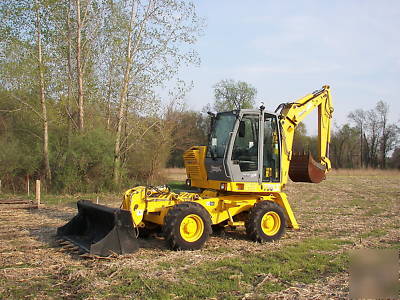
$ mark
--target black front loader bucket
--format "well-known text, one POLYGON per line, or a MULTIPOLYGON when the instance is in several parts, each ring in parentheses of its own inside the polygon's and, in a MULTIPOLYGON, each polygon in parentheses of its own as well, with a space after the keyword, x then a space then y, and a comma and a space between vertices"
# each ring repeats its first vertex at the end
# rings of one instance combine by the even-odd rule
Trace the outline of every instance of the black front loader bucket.
POLYGON ((57 238, 68 241, 77 246, 84 251, 94 255, 103 256, 108 256, 112 254, 123 254, 135 252, 139 247, 134 226, 132 220, 130 211, 115 208, 111 208, 106 206, 95 204, 90 201, 84 200, 77 201, 78 214, 74 217, 65 225, 57 229, 57 238))
POLYGON ((292 181, 296 182, 300 182, 319 183, 326 178, 325 174, 326 170, 326 167, 316 162, 312 157, 310 153, 306 154, 293 154, 290 163, 289 172, 289 176, 292 181))

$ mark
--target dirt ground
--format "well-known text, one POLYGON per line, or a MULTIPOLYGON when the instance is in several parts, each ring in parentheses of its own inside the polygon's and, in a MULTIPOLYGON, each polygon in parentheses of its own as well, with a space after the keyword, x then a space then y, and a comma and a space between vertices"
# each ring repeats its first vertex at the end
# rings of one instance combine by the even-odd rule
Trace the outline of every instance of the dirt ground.
MULTIPOLYGON (((328 268, 332 260, 355 249, 366 248, 400 248, 400 172, 368 174, 344 174, 339 172, 328 177, 326 181, 317 185, 298 183, 290 183, 285 189, 301 229, 297 231, 288 230, 284 238, 277 242, 264 244, 250 242, 240 228, 210 238, 202 250, 177 252, 168 250, 160 236, 141 240, 141 248, 137 253, 108 259, 85 259, 60 248, 54 237, 57 227, 63 225, 75 215, 76 209, 70 205, 60 204, 47 205, 39 209, 29 208, 22 204, 14 205, 0 204, 0 299, 19 299, 23 298, 42 299, 118 299, 123 298, 186 299, 190 294, 193 298, 228 299, 298 299, 347 298, 349 294, 349 275, 345 264, 340 268, 328 268), (278 254, 293 248, 294 244, 317 258, 320 252, 331 260, 327 261, 321 260, 316 270, 307 269, 306 256, 298 258, 297 270, 268 270, 268 261, 265 262, 261 273, 243 268, 233 270, 226 267, 237 260, 252 263, 252 257, 271 257, 276 260, 283 258, 278 254), (217 272, 217 266, 226 269, 229 276, 217 284, 204 288, 201 284, 202 279, 217 272), (334 247, 324 249, 321 243, 336 240, 334 247), (292 271, 296 274, 310 273, 310 277, 293 276, 292 271), (230 281, 236 281, 233 290, 230 281), (178 286, 183 281, 187 287, 178 286), (270 286, 263 290, 262 285, 270 286)), ((101 203, 117 207, 120 200, 100 199, 101 203)), ((171 176, 180 175, 175 170, 171 176)), ((291 264, 290 257, 285 262, 291 264)))

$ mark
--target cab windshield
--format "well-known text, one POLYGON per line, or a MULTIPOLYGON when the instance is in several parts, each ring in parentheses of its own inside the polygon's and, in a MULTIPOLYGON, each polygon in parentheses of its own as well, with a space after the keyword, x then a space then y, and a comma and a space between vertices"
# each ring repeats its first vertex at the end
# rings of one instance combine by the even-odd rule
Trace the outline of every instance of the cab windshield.
POLYGON ((215 159, 218 158, 223 158, 226 150, 227 145, 229 141, 230 134, 233 130, 233 129, 237 116, 234 112, 226 112, 222 113, 218 113, 215 118, 212 127, 208 146, 207 151, 207 157, 215 159))

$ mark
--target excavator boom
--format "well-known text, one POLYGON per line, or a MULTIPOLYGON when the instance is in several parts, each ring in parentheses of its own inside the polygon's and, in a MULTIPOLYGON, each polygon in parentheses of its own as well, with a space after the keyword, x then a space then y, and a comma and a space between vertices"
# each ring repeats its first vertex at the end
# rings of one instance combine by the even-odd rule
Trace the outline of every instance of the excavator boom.
POLYGON ((294 182, 305 182, 318 183, 325 178, 325 173, 331 169, 331 163, 328 157, 329 153, 330 133, 331 121, 333 110, 329 86, 323 86, 322 89, 316 91, 294 102, 282 104, 278 107, 278 111, 281 107, 280 117, 282 137, 283 139, 282 163, 283 185, 287 182, 288 175, 294 182), (317 146, 318 152, 317 162, 312 158, 311 154, 297 154, 293 153, 293 140, 295 131, 297 126, 301 122, 316 108, 318 108, 318 142, 317 146))

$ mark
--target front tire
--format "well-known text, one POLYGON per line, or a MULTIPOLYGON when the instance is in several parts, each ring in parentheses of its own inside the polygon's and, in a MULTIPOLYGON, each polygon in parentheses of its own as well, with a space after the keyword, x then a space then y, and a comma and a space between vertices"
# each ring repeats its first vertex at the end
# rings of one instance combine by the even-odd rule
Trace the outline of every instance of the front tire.
POLYGON ((165 238, 171 249, 176 250, 197 250, 201 248, 207 240, 211 232, 211 220, 208 213, 200 204, 193 202, 185 202, 173 206, 168 212, 164 220, 164 225, 163 227, 165 238))
POLYGON ((283 236, 285 232, 286 228, 286 222, 283 210, 277 203, 270 201, 263 201, 255 204, 250 211, 246 225, 246 231, 248 236, 254 241, 264 243, 262 242, 267 242, 277 240, 283 236))

